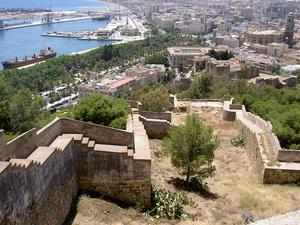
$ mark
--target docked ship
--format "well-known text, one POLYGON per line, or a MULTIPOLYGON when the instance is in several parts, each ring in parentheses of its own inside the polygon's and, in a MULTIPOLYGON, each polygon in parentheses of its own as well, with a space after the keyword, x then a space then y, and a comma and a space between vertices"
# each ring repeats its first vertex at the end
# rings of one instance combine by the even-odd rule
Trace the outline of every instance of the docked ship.
POLYGON ((15 60, 7 61, 2 62, 3 67, 4 69, 8 69, 17 68, 32 64, 44 61, 50 58, 52 58, 56 56, 56 52, 54 51, 49 47, 46 49, 42 49, 41 48, 40 53, 37 57, 35 54, 31 57, 29 57, 25 56, 25 58, 20 60, 16 57, 16 59, 15 60))

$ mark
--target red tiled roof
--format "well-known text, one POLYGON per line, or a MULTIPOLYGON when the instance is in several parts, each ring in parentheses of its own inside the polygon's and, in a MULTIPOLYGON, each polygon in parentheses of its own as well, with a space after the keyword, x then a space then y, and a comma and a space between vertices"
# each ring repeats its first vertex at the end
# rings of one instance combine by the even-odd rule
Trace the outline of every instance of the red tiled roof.
POLYGON ((136 79, 137 78, 133 78, 129 77, 130 78, 126 78, 118 81, 114 83, 109 87, 110 89, 111 90, 117 88, 130 82, 136 79))

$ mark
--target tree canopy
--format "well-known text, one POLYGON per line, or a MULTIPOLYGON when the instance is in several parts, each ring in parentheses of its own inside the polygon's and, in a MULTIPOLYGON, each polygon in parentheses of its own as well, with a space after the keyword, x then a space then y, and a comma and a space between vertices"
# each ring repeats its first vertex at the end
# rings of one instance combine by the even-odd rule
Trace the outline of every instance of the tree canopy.
POLYGON ((110 97, 97 94, 93 94, 80 101, 74 108, 74 117, 75 119, 87 122, 92 122, 94 123, 112 127, 121 129, 125 128, 126 123, 128 116, 130 113, 130 108, 127 103, 124 99, 114 99, 110 97))
POLYGON ((169 131, 169 135, 163 140, 163 144, 166 150, 170 153, 171 157, 171 162, 173 166, 181 170, 184 175, 186 175, 186 181, 189 182, 190 176, 193 175, 197 175, 201 177, 205 169, 210 167, 214 157, 214 150, 218 147, 219 143, 218 139, 213 133, 213 129, 209 126, 205 126, 199 116, 195 114, 187 116, 185 124, 177 126, 171 127, 169 131))
POLYGON ((195 73, 193 82, 188 90, 180 94, 179 96, 183 98, 189 98, 198 99, 209 98, 212 90, 213 82, 213 77, 207 73, 205 72, 198 72, 200 73, 195 73))
POLYGON ((164 112, 168 110, 169 106, 169 94, 167 88, 166 88, 163 86, 160 87, 147 93, 141 95, 140 100, 142 102, 143 106, 143 110, 147 111, 158 112, 164 112))
POLYGON ((229 59, 234 57, 234 56, 232 52, 228 52, 227 50, 225 51, 216 51, 213 49, 212 49, 208 51, 208 55, 218 60, 229 60, 229 59))
POLYGON ((36 119, 42 111, 42 107, 44 106, 45 102, 42 97, 33 94, 30 90, 26 89, 18 91, 14 96, 13 96, 9 105, 9 114, 11 125, 13 131, 22 132, 26 131, 34 126, 36 119))

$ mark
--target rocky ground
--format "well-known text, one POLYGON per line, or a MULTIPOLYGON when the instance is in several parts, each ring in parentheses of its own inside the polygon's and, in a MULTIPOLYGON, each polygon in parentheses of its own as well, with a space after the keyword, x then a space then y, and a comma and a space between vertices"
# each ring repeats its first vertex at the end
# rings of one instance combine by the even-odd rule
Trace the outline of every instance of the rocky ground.
MULTIPOLYGON (((214 164, 216 168, 216 172, 212 178, 207 179, 209 190, 207 193, 197 193, 189 192, 188 195, 194 203, 184 209, 191 215, 190 219, 179 221, 157 220, 144 213, 138 213, 135 209, 129 208, 122 208, 117 205, 101 199, 85 196, 81 196, 77 205, 77 213, 74 219, 68 224, 87 225, 110 224, 195 224, 203 225, 220 224, 242 224, 242 214, 247 213, 252 213, 255 220, 266 218, 300 208, 300 187, 296 185, 262 185, 258 180, 246 153, 246 149, 233 147, 230 142, 237 133, 234 123, 222 121, 222 111, 218 109, 191 107, 190 111, 198 114, 202 117, 206 124, 210 124, 214 129, 220 140, 220 146, 215 154, 214 164)), ((181 177, 177 170, 172 167, 170 159, 162 154, 162 144, 161 140, 150 140, 150 145, 152 153, 152 181, 154 189, 165 188, 174 191, 178 191, 174 186, 171 181, 175 178, 181 177)), ((182 113, 178 114, 174 114, 174 121, 179 124, 184 122, 186 114, 182 113)))

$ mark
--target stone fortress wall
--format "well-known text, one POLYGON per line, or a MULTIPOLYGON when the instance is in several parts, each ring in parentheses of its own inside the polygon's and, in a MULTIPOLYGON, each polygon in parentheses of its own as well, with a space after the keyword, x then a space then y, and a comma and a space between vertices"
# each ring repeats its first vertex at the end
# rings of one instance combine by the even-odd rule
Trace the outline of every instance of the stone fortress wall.
MULTIPOLYGON (((167 134, 168 130, 172 124, 172 112, 152 112, 144 111, 141 103, 136 101, 128 101, 129 104, 135 113, 139 114, 139 119, 143 124, 147 134, 149 138, 153 138, 160 139, 164 138, 167 134)), ((176 104, 176 96, 171 95, 170 100, 171 108, 174 108, 176 104)))
POLYGON ((286 150, 281 148, 278 138, 273 132, 273 128, 270 122, 264 120, 258 116, 246 111, 245 107, 241 106, 239 110, 237 107, 231 107, 233 104, 233 99, 230 101, 225 101, 223 109, 223 119, 231 121, 237 120, 236 121, 239 132, 246 138, 246 148, 250 157, 255 163, 255 168, 260 179, 265 183, 279 183, 300 182, 300 151, 294 150, 286 150))
POLYGON ((143 125, 138 116, 134 114, 128 120, 126 131, 68 119, 57 119, 41 130, 32 129, 9 143, 5 143, 3 130, 0 134, 0 224, 41 224, 58 225, 63 223, 70 210, 72 202, 77 195, 79 189, 91 191, 96 191, 113 198, 131 204, 143 203, 146 207, 150 205, 151 197, 151 158, 148 139, 143 125))
MULTIPOLYGON (((33 129, 21 135, 12 141, 5 143, 3 130, 0 134, 0 224, 45 224, 58 225, 63 223, 70 210, 73 200, 77 195, 79 189, 98 192, 114 199, 130 204, 142 203, 146 206, 150 206, 151 198, 151 158, 148 137, 163 138, 172 124, 172 113, 162 113, 144 112, 140 102, 129 102, 132 108, 132 114, 127 121, 126 130, 119 130, 89 123, 62 118, 56 119, 51 123, 40 130, 33 129)), ((299 151, 281 149, 278 139, 272 131, 272 125, 259 117, 247 112, 244 106, 234 104, 233 100, 222 102, 218 100, 195 100, 205 107, 223 107, 223 120, 236 121, 239 132, 246 137, 246 149, 255 166, 259 178, 265 183, 283 183, 300 181, 300 174, 299 151)), ((172 96, 172 106, 178 109, 184 107, 183 102, 177 101, 176 96, 172 96)))

